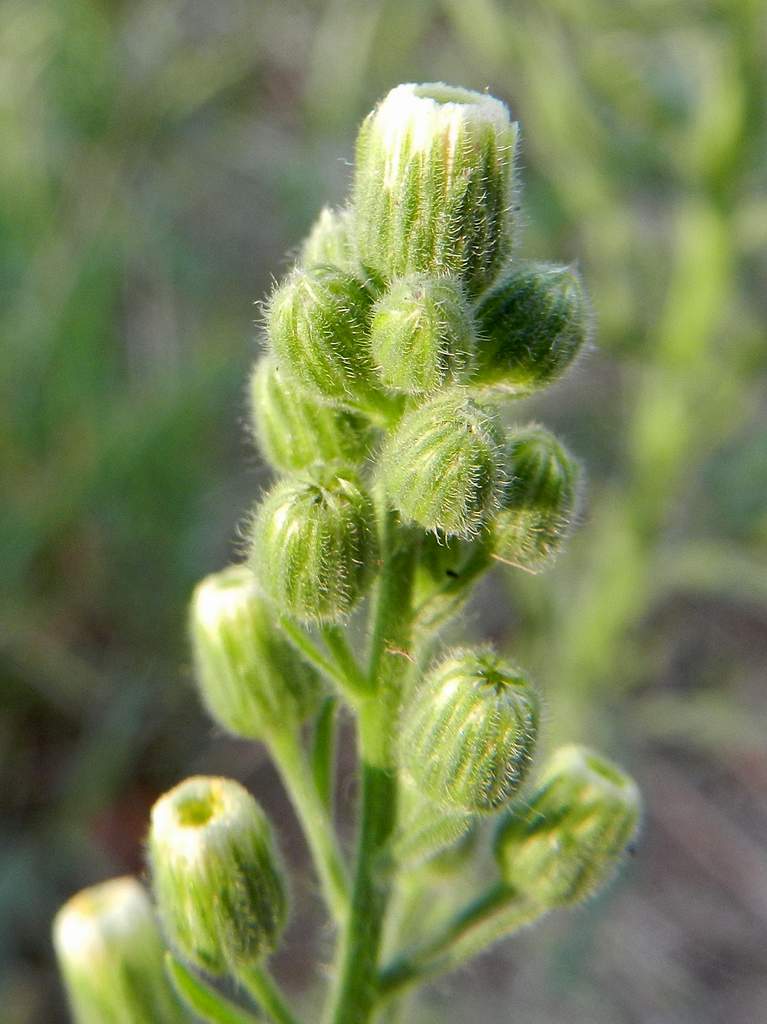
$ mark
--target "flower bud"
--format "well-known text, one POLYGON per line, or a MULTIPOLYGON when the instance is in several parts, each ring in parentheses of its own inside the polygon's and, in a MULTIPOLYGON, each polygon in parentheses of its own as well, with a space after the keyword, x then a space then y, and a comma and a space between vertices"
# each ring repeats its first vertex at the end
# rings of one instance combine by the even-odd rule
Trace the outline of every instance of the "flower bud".
POLYGON ((334 210, 329 207, 324 207, 312 228, 301 249, 300 263, 306 268, 327 265, 353 273, 357 265, 351 229, 351 215, 349 210, 334 210))
POLYGON ((273 467, 284 472, 298 472, 314 463, 339 460, 352 464, 362 462, 366 457, 370 440, 368 428, 361 416, 320 403, 296 386, 295 382, 281 372, 272 356, 266 356, 257 362, 250 384, 251 415, 257 440, 264 456, 273 467))
POLYGON ((321 683, 314 669, 299 657, 274 623, 270 606, 259 590, 253 573, 245 565, 236 565, 207 577, 195 589, 190 608, 190 630, 198 685, 203 702, 214 720, 235 735, 251 738, 266 738, 272 731, 296 726, 317 706, 321 691, 321 683))
POLYGON ((502 501, 501 511, 496 515, 492 527, 493 553, 501 560, 534 572, 540 571, 557 555, 572 525, 577 501, 578 466, 552 433, 535 424, 513 431, 507 441, 506 473, 508 481, 502 501))
POLYGON ((408 413, 389 437, 382 452, 380 469, 389 498, 406 520, 414 521, 426 529, 466 538, 474 537, 498 506, 501 489, 502 452, 497 425, 488 412, 473 402, 463 388, 452 388, 408 413))
POLYGON ((472 316, 462 290, 455 279, 419 274, 413 274, 395 281, 375 306, 370 337, 372 356, 382 382, 387 388, 412 394, 437 390, 447 384, 459 382, 471 365, 474 345, 474 330, 472 316))
POLYGON ((485 646, 475 649, 456 649, 429 671, 408 702, 402 716, 400 738, 400 756, 404 769, 425 794, 440 804, 477 812, 493 812, 506 803, 523 782, 533 757, 539 723, 539 699, 528 679, 511 663, 485 646))
POLYGON ((512 267, 480 301, 476 313, 481 340, 477 350, 478 371, 472 383, 522 396, 553 383, 570 366, 590 334, 590 313, 584 288, 578 275, 572 268, 542 263, 523 263, 512 267))
POLYGON ((388 280, 411 272, 450 273, 459 276, 474 295, 491 283, 511 249, 513 173, 518 130, 504 104, 488 95, 434 83, 401 85, 391 91, 363 123, 358 137, 353 198, 354 221, 360 260, 388 280))
POLYGON ((253 964, 274 949, 286 917, 286 896, 269 824, 254 798, 238 783, 229 779, 198 776, 187 779, 159 798, 152 810, 148 847, 153 887, 164 931, 178 952, 193 965, 216 975, 235 972, 238 968, 253 964))
POLYGON ((274 293, 269 304, 267 318, 268 334, 278 361, 300 386, 329 402, 353 407, 366 399, 373 389, 374 372, 370 358, 368 332, 372 298, 365 286, 350 274, 325 264, 308 269, 296 268, 274 293))
POLYGON ((569 745, 558 750, 548 763, 537 790, 515 814, 502 821, 496 837, 495 852, 505 881, 523 894, 547 907, 576 904, 607 882, 613 874, 625 849, 637 831, 641 804, 639 792, 633 780, 616 765, 585 747, 569 745))
POLYGON ((53 942, 75 1024, 181 1024, 186 1018, 164 973, 164 945, 148 894, 135 878, 121 877, 84 890, 73 897, 58 911, 53 926, 53 942))
POLYGON ((328 466, 316 468, 304 478, 279 481, 268 493, 257 510, 253 526, 251 547, 253 567, 264 589, 281 610, 303 621, 336 622, 344 618, 361 598, 372 579, 378 554, 374 512, 371 501, 354 473, 328 466))

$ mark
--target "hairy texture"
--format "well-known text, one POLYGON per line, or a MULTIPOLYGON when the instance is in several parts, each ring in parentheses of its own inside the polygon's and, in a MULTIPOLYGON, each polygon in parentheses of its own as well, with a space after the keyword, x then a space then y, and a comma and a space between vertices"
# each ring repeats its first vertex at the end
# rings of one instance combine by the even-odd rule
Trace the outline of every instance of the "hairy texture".
POLYGON ((522 784, 532 760, 538 730, 539 700, 529 681, 515 666, 486 647, 455 650, 430 671, 407 703, 401 718, 400 755, 403 766, 410 776, 427 795, 437 802, 475 812, 493 812, 506 803, 522 784))
POLYGON ((391 501, 407 520, 417 523, 426 529, 466 538, 474 537, 498 507, 502 486, 502 450, 499 430, 490 413, 476 404, 462 387, 448 390, 408 413, 387 440, 380 458, 380 472, 391 501))

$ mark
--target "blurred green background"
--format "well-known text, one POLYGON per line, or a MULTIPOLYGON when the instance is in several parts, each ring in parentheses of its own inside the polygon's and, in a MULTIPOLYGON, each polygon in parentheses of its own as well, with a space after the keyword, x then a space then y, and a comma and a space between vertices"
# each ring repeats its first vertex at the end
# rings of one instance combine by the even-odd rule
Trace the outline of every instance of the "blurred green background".
MULTIPOLYGON (((533 670, 548 699, 548 740, 577 736, 602 747, 636 771, 648 803, 643 839, 620 884, 586 908, 551 920, 429 991, 416 1020, 596 1024, 756 1024, 767 1019, 767 719, 764 701, 767 654, 767 168, 765 7, 759 0, 553 0, 545 4, 491 0, 280 0, 5 0, 0 6, 0 565, 0 1018, 9 1024, 66 1020, 48 945, 50 917, 73 890, 117 873, 139 870, 147 810, 157 793, 190 772, 227 773, 246 780, 276 817, 297 874, 296 907, 316 922, 313 885, 293 820, 261 751, 216 734, 191 695, 184 609, 193 582, 237 553, 239 525, 267 476, 244 431, 244 380, 257 345, 257 307, 324 202, 343 199, 357 122, 397 82, 440 80, 488 90, 508 102, 523 125, 524 256, 577 261, 594 297, 597 346, 553 393, 512 410, 555 427, 589 467, 589 487, 581 529, 557 567, 542 577, 497 575, 479 596, 461 629, 493 637, 533 670)), ((277 968, 296 993, 309 991, 312 957, 327 955, 321 929, 309 949, 300 921, 277 968)))

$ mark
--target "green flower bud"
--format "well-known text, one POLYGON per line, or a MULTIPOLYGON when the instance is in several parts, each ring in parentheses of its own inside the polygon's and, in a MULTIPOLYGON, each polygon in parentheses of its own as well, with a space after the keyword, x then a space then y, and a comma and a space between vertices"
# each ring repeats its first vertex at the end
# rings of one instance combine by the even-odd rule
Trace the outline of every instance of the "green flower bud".
POLYGON ((166 978, 163 965, 164 945, 148 894, 135 878, 122 877, 85 889, 70 899, 57 913, 53 927, 53 942, 74 1021, 80 1024, 179 1024, 187 1019, 166 978))
POLYGON ((300 262, 306 268, 328 265, 353 273, 357 268, 357 263, 351 229, 351 214, 349 210, 334 210, 329 207, 324 207, 312 228, 301 249, 300 262))
POLYGON ((440 804, 477 812, 493 812, 506 803, 523 782, 532 760, 538 731, 539 699, 529 681, 515 666, 486 647, 454 650, 430 671, 408 700, 401 719, 400 756, 403 767, 422 792, 440 804))
POLYGON ((152 809, 148 848, 154 894, 166 936, 188 962, 213 974, 236 973, 238 968, 255 963, 274 949, 283 926, 286 913, 286 895, 268 820, 251 795, 237 781, 199 776, 187 779, 159 798, 152 809))
POLYGON ((412 394, 434 391, 447 384, 459 382, 471 365, 474 345, 474 328, 471 313, 461 288, 454 279, 423 274, 414 274, 396 280, 375 306, 370 337, 372 355, 382 382, 387 388, 412 394))
POLYGON ((538 789, 519 811, 502 821, 496 837, 495 852, 505 881, 525 895, 548 907, 566 906, 579 902, 607 882, 614 873, 621 857, 637 830, 640 815, 641 799, 634 781, 616 765, 585 747, 569 745, 558 750, 547 764, 538 789))
POLYGON ((320 680, 314 669, 299 657, 274 623, 271 607, 260 592, 252 572, 245 565, 236 565, 207 577, 195 589, 190 608, 190 630, 198 685, 203 702, 214 720, 235 735, 251 738, 265 738, 275 730, 294 727, 316 708, 322 691, 320 680))
POLYGON ((370 357, 368 335, 372 298, 365 285, 348 273, 330 266, 315 266, 310 269, 296 268, 272 296, 267 312, 267 330, 273 349, 279 361, 300 386, 329 402, 352 407, 364 403, 374 389, 374 371, 370 357))
POLYGON ((300 471, 315 462, 337 460, 352 464, 362 462, 367 454, 371 438, 366 423, 361 416, 322 404, 303 391, 279 369, 273 357, 267 356, 257 362, 250 384, 251 413, 256 437, 264 456, 274 468, 286 472, 300 471))
POLYGON ((542 263, 525 263, 513 266, 481 300, 476 311, 481 340, 477 350, 478 371, 472 383, 521 396, 552 384, 570 366, 589 336, 591 319, 585 290, 577 273, 571 268, 542 263))
POLYGON ((363 123, 358 137, 353 198, 354 221, 360 260, 388 280, 412 272, 450 273, 459 276, 473 295, 490 285, 511 249, 514 162, 517 140, 517 124, 511 122, 506 105, 488 95, 437 83, 401 85, 391 91, 363 123))
POLYGON ((538 572, 551 562, 561 548, 572 525, 577 501, 579 467, 552 433, 535 424, 514 431, 508 438, 506 472, 508 481, 501 508, 492 525, 492 538, 494 553, 499 559, 532 572, 538 572))
POLYGON ((452 388, 408 413, 389 437, 382 452, 380 471, 390 499, 406 520, 413 521, 427 529, 467 538, 474 536, 498 507, 501 486, 502 452, 498 428, 491 415, 471 400, 464 388, 452 388))
POLYGON ((257 509, 252 532, 252 564, 263 587, 280 609, 301 620, 330 623, 342 620, 362 597, 372 579, 378 555, 374 513, 371 501, 354 473, 329 466, 315 468, 309 477, 281 481, 274 485, 257 509))

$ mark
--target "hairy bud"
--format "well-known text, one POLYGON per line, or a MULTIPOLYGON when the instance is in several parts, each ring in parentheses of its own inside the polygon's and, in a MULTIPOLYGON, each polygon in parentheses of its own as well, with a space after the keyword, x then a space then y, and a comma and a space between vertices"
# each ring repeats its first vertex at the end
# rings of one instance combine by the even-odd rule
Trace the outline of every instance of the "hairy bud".
POLYGON ((474 329, 472 316, 462 290, 454 279, 423 274, 413 274, 395 281, 374 308, 370 339, 372 356, 382 382, 389 389, 413 394, 438 390, 446 384, 460 382, 471 366, 474 344, 474 329))
POLYGON ((477 812, 493 812, 506 803, 523 782, 533 757, 539 723, 539 699, 528 679, 512 664, 487 647, 474 649, 456 649, 432 669, 414 692, 403 711, 400 736, 400 755, 403 766, 413 781, 432 799, 443 804, 477 812))
POLYGON ((148 894, 135 878, 121 877, 84 890, 73 897, 58 911, 53 926, 53 942, 75 1024, 181 1024, 186 1018, 166 978, 163 965, 164 945, 148 894))
POLYGON ((273 467, 284 472, 297 472, 316 462, 338 460, 351 464, 362 462, 367 454, 370 438, 365 420, 359 415, 320 403, 296 385, 294 381, 281 372, 272 356, 265 356, 257 363, 250 382, 251 413, 256 436, 263 455, 273 467))
POLYGON ((263 587, 281 610, 303 621, 334 622, 341 620, 351 611, 371 582, 377 558, 377 540, 372 502, 354 473, 329 466, 316 468, 305 478, 279 481, 268 493, 256 512, 252 534, 252 564, 263 587))
POLYGON ((204 703, 214 720, 235 735, 252 738, 266 738, 272 731, 296 726, 316 707, 321 691, 321 683, 315 671, 299 657, 274 624, 268 603, 260 592, 252 572, 245 565, 236 565, 207 577, 195 588, 190 609, 190 628, 198 686, 204 703))
POLYGON ((348 209, 336 210, 326 206, 321 211, 301 249, 300 262, 306 269, 322 265, 331 266, 353 273, 357 266, 351 227, 351 213, 348 209))
POLYGON ((329 402, 354 407, 369 397, 373 389, 374 372, 370 358, 368 335, 372 298, 365 285, 348 273, 324 264, 307 269, 296 268, 274 293, 269 304, 267 318, 268 335, 279 362, 301 386, 329 402))
POLYGON ((552 433, 535 424, 513 431, 507 440, 506 474, 508 481, 502 501, 502 506, 492 525, 492 539, 494 554, 501 560, 537 573, 553 560, 564 542, 572 524, 577 500, 578 466, 552 433))
POLYGON ((472 383, 502 390, 515 395, 524 395, 551 384, 569 367, 588 338, 590 331, 590 312, 584 288, 577 273, 572 268, 542 263, 525 263, 513 266, 480 301, 476 313, 482 343, 478 345, 477 355, 478 371, 472 383))
POLYGON ((408 413, 389 437, 382 452, 380 470, 390 500, 406 520, 414 521, 426 529, 466 538, 474 537, 498 506, 502 479, 502 452, 498 428, 491 415, 471 400, 463 388, 451 388, 408 413))
POLYGON ((189 778, 162 796, 153 806, 148 846, 154 893, 165 932, 176 949, 188 962, 213 974, 222 974, 256 962, 275 948, 286 915, 286 896, 269 823, 253 797, 237 781, 200 776, 189 778))
POLYGON ((569 745, 558 750, 550 760, 542 776, 539 787, 519 811, 502 821, 496 837, 495 852, 505 881, 523 894, 547 907, 571 905, 583 899, 607 882, 614 873, 621 857, 637 830, 640 814, 640 796, 634 781, 614 764, 586 747, 569 745))
POLYGON ((511 211, 517 128, 504 104, 488 95, 436 83, 401 85, 391 91, 363 123, 358 137, 353 200, 354 219, 360 260, 387 280, 415 271, 456 274, 474 295, 490 284, 510 252, 512 227, 511 211))

